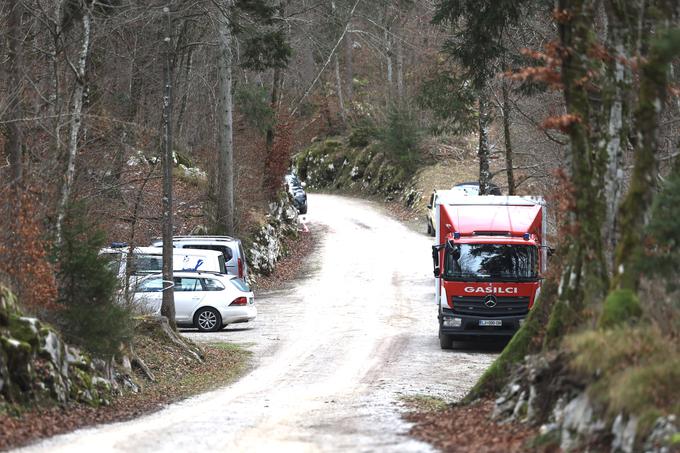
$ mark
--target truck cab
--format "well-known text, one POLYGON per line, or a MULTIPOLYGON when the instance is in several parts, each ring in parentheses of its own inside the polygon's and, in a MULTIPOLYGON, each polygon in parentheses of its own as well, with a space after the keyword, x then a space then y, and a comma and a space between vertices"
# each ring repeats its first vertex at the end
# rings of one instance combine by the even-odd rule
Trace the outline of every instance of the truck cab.
POLYGON ((455 339, 485 336, 512 336, 519 328, 531 309, 539 292, 542 276, 546 269, 547 249, 545 242, 545 204, 541 198, 509 196, 452 196, 441 199, 436 208, 436 232, 433 257, 438 313, 440 347, 450 349, 455 339))

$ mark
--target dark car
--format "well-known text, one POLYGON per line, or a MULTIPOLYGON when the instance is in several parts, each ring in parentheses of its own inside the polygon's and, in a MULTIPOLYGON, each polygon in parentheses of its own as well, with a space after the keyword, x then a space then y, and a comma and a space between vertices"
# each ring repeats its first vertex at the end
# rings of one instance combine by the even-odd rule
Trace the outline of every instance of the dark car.
POLYGON ((296 208, 300 214, 307 214, 307 196, 304 190, 304 183, 300 181, 297 175, 293 174, 289 174, 285 176, 285 180, 288 192, 289 192, 293 200, 293 204, 296 208))
MULTIPOLYGON (((475 181, 476 182, 468 182, 456 184, 451 190, 459 190, 464 191, 468 195, 474 196, 479 195, 479 182, 475 181)), ((503 195, 499 187, 493 183, 489 183, 490 190, 488 195, 503 195)))

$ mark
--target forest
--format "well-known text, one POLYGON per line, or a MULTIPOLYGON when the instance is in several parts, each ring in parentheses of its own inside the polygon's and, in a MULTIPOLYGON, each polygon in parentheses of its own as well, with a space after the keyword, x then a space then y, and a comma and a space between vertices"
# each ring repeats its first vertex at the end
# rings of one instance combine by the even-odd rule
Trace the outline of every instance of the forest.
MULTIPOLYGON (((287 203, 283 177, 302 162, 299 156, 324 156, 306 172, 334 179, 335 168, 353 158, 352 176, 319 188, 373 196, 421 214, 437 173, 478 181, 481 195, 497 186, 507 195, 542 195, 549 201, 552 256, 539 298, 522 327, 466 396, 465 405, 486 398, 505 398, 499 413, 536 426, 548 423, 555 407, 586 393, 594 411, 608 425, 633 426, 633 440, 621 439, 620 451, 639 451, 661 421, 680 413, 680 287, 680 2, 667 0, 0 0, 0 295, 0 415, 12 413, 9 408, 43 398, 29 381, 14 388, 2 382, 30 380, 34 374, 14 376, 20 353, 7 340, 25 317, 35 318, 96 360, 109 377, 127 354, 132 360, 137 318, 129 306, 116 302, 120 285, 97 253, 113 241, 141 247, 158 237, 164 240, 164 278, 172 278, 172 235, 204 234, 236 236, 250 248, 276 203, 287 203)), ((163 312, 170 320, 168 337, 176 338, 172 292, 164 292, 163 312)), ((547 445, 576 448, 551 431, 541 437, 547 445)), ((657 441, 679 444, 676 421, 674 435, 657 441)), ((610 430, 595 442, 612 441, 610 430)))

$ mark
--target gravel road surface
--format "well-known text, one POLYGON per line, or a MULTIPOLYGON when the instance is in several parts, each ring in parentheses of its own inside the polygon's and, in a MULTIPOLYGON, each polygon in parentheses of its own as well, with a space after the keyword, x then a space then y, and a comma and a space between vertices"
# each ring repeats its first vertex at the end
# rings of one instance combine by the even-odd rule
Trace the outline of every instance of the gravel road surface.
POLYGON ((475 350, 466 345, 454 351, 439 350, 431 268, 430 238, 407 228, 383 213, 378 203, 330 195, 309 195, 308 227, 322 236, 319 247, 304 266, 304 277, 283 288, 260 295, 257 301, 259 313, 256 322, 230 326, 218 333, 183 332, 197 342, 223 341, 241 344, 253 352, 254 369, 233 385, 183 401, 136 420, 91 428, 52 438, 24 450, 31 451, 221 451, 291 451, 295 452, 338 451, 430 451, 430 447, 406 436, 409 425, 400 418, 405 407, 402 396, 429 395, 453 401, 463 396, 498 353, 498 344, 475 350))

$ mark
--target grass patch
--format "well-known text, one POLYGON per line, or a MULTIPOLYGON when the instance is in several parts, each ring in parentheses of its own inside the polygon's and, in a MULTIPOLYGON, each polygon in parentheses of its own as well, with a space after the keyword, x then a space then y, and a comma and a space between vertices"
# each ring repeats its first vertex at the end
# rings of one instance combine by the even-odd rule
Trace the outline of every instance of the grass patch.
POLYGON ((680 349, 676 341, 664 335, 657 329, 648 325, 641 325, 636 327, 622 326, 607 330, 589 331, 569 336, 564 340, 564 345, 571 357, 569 365, 570 369, 584 376, 586 381, 590 381, 587 391, 593 399, 602 405, 607 415, 612 418, 621 413, 637 416, 640 421, 639 432, 642 436, 647 435, 657 417, 664 415, 680 413, 680 390, 677 384, 680 380, 680 349))
POLYGON ((413 409, 419 412, 437 412, 445 410, 449 407, 448 403, 441 398, 429 395, 418 394, 414 395, 402 396, 400 399, 413 409))

